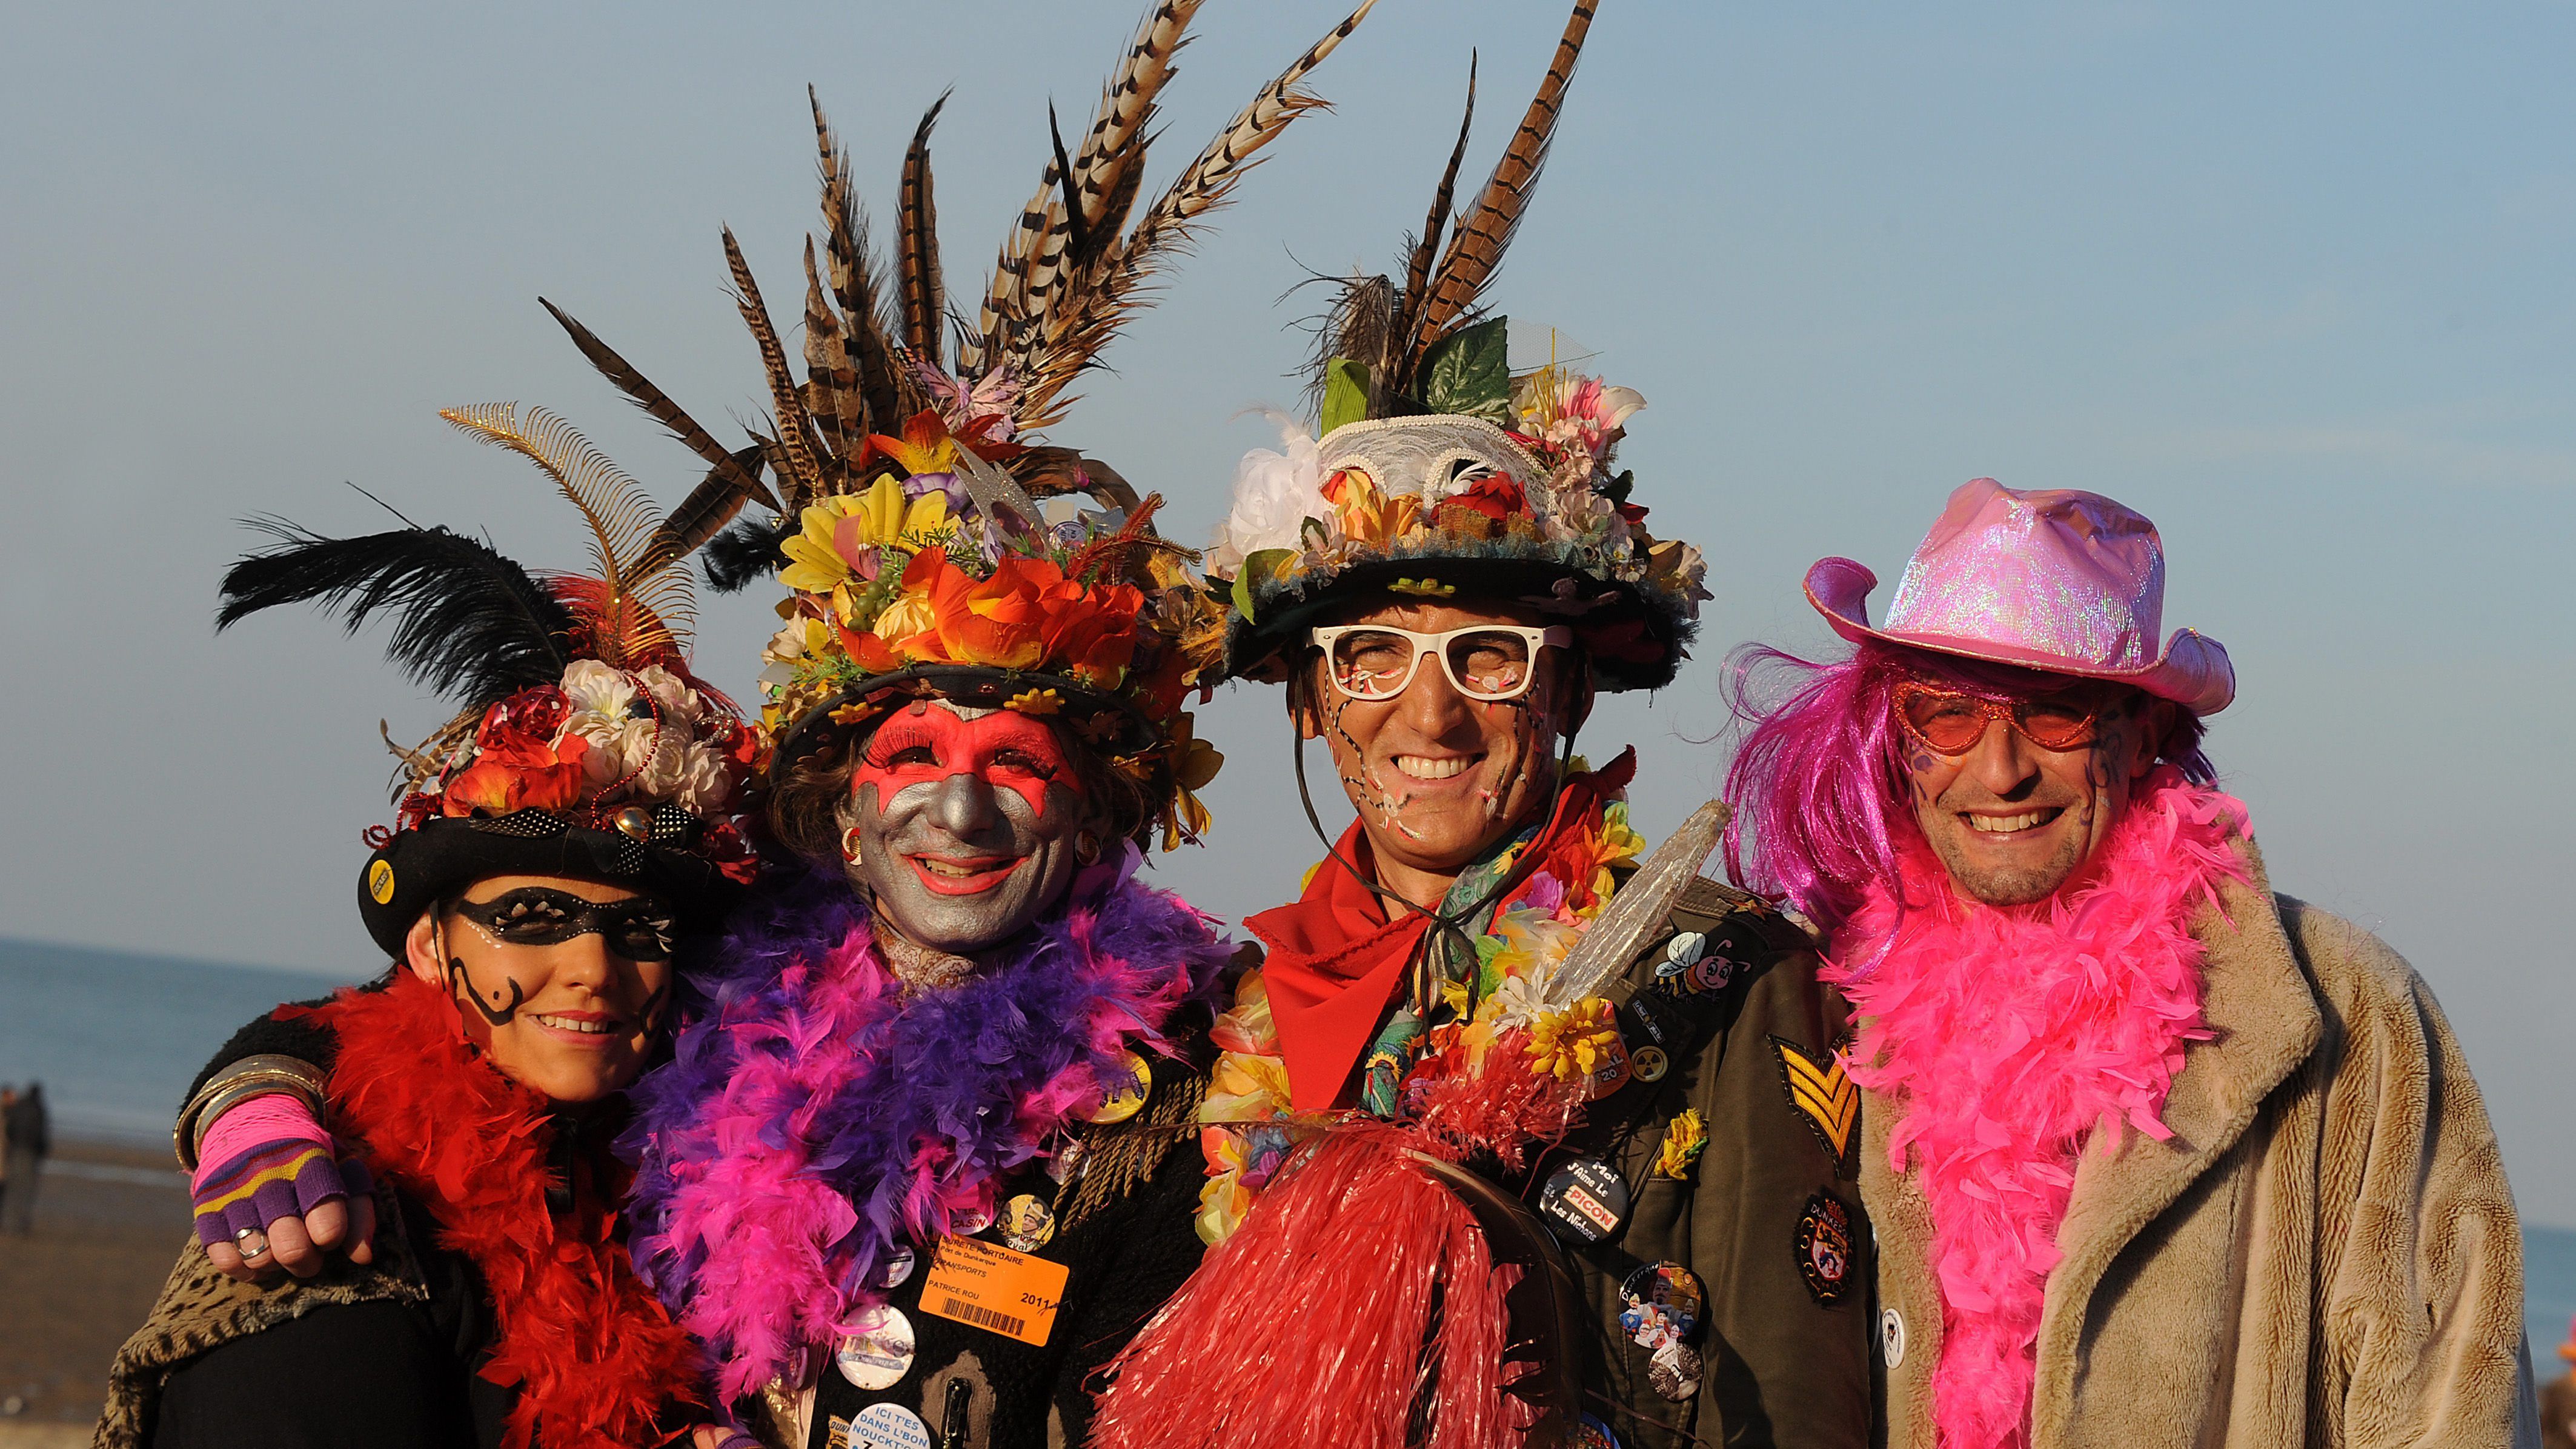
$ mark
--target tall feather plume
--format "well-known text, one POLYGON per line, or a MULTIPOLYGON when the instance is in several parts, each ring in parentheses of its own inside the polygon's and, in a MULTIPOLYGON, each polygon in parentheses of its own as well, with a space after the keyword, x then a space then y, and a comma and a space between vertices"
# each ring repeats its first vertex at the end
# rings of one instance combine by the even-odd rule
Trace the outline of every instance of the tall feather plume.
POLYGON ((1144 214, 1126 240, 1111 247, 1101 263, 1048 312, 1042 337, 1029 359, 1020 409, 1020 426, 1034 431, 1058 420, 1069 401, 1063 390, 1086 368, 1146 298, 1161 260, 1189 245, 1205 215, 1222 205, 1261 151, 1301 114, 1327 105, 1320 97, 1297 89, 1297 84, 1355 30, 1376 2, 1363 0, 1357 9, 1260 91, 1144 214))
POLYGON ((807 282, 804 351, 808 375, 800 394, 804 407, 813 415, 828 456, 825 470, 836 487, 871 429, 869 414, 841 320, 826 292, 816 263, 815 248, 809 235, 802 255, 807 282))
POLYGON ((843 316, 847 347, 857 372, 860 392, 870 418, 900 419, 914 410, 903 406, 908 389, 899 385, 887 318, 887 307, 849 159, 809 85, 809 99, 815 119, 821 177, 828 281, 843 316))
POLYGON ((570 659, 567 646, 577 622, 561 601, 526 570, 482 542, 439 527, 409 528, 347 539, 325 538, 279 520, 252 520, 251 525, 279 541, 236 562, 222 579, 218 630, 278 605, 319 601, 335 607, 352 633, 381 611, 397 616, 387 655, 412 681, 476 708, 487 706, 521 689, 558 681, 570 659))
POLYGON ((1339 282, 1336 299, 1317 330, 1317 347, 1306 367, 1308 408, 1320 415, 1329 376, 1329 366, 1335 359, 1346 358, 1363 363, 1370 369, 1370 416, 1383 416, 1392 393, 1391 378, 1381 360, 1401 349, 1394 344, 1400 299, 1391 280, 1385 276, 1355 275, 1339 282))
POLYGON ((768 380, 778 427, 777 437, 786 467, 780 470, 785 511, 798 511, 826 487, 811 419, 757 284, 729 227, 722 234, 724 250, 736 290, 737 309, 754 336, 768 380))
POLYGON ((1378 340, 1381 348, 1368 354, 1347 354, 1369 363, 1373 393, 1408 394, 1413 384, 1406 364, 1412 351, 1403 344, 1416 336, 1427 298, 1432 265, 1450 217, 1455 188, 1471 132, 1475 101, 1477 58, 1473 51, 1460 131, 1434 197, 1424 227, 1410 254, 1403 288, 1386 336, 1378 340))
POLYGON ((523 421, 515 404, 491 404, 442 410, 441 416, 465 433, 517 453, 534 463, 583 517, 590 530, 598 591, 582 591, 584 623, 602 660, 622 667, 628 657, 645 655, 676 646, 695 618, 687 573, 663 569, 628 586, 636 562, 646 556, 661 516, 640 485, 559 417, 541 408, 529 408, 523 421))
POLYGON ((1173 60, 1186 41, 1186 30, 1204 0, 1161 0, 1149 12, 1108 85, 1078 154, 1050 161, 1033 196, 1002 246, 977 323, 978 346, 960 361, 961 371, 984 370, 1022 354, 1070 270, 1085 268, 1097 260, 1096 247, 1119 234, 1139 189, 1156 95, 1176 72, 1173 60), (1072 243, 1076 231, 1095 239, 1094 256, 1081 256, 1072 243))
POLYGON ((1444 253, 1407 349, 1404 368, 1408 373, 1429 346, 1473 314, 1484 289, 1494 275, 1525 210, 1547 153, 1598 0, 1577 0, 1549 69, 1525 116, 1473 207, 1463 216, 1444 253))
POLYGON ((899 202, 898 271, 905 344, 917 359, 935 367, 941 365, 946 303, 941 275, 929 142, 933 126, 949 95, 944 92, 924 115, 907 150, 901 174, 899 202))
MULTIPOLYGON (((595 367, 627 396, 714 469, 740 469, 736 458, 660 389, 586 327, 542 297, 540 301, 595 367)), ((780 504, 753 470, 739 480, 749 496, 775 509, 780 504)))

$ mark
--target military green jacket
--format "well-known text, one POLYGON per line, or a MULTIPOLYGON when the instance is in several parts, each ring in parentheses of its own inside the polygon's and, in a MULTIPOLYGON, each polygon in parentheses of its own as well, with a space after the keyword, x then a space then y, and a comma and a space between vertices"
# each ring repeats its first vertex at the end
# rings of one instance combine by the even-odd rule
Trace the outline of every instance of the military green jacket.
POLYGON ((1816 978, 1817 958, 1805 932, 1755 897, 1700 879, 1672 907, 1666 929, 1611 991, 1625 1040, 1647 1069, 1592 1106, 1588 1126, 1534 1170, 1541 1182, 1573 1154, 1593 1155, 1615 1166, 1633 1201, 1620 1232, 1567 1254, 1590 1309, 1589 1409, 1630 1449, 1692 1444, 1852 1449, 1870 1442, 1874 1257, 1856 1183, 1861 1095, 1833 1057, 1847 1023, 1844 1002, 1816 978), (1690 1343, 1703 1362, 1697 1394, 1676 1403, 1651 1384, 1650 1355, 1621 1329, 1622 1283, 1665 1262, 1687 1266, 1704 1290, 1707 1305, 1690 1343), (1707 1134, 1695 1161, 1658 1170, 1676 1120, 1695 1109, 1707 1134))

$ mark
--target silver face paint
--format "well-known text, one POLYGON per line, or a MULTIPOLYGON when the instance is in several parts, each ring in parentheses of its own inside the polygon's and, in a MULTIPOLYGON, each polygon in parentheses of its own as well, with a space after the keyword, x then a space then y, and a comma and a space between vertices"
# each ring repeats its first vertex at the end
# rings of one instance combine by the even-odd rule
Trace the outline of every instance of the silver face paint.
POLYGON ((936 780, 907 785, 880 801, 876 782, 862 783, 841 810, 843 824, 857 830, 861 858, 846 868, 854 885, 871 897, 882 920, 916 945, 964 956, 1002 944, 1022 932, 1065 895, 1078 865, 1074 841, 1087 818, 1079 796, 1063 782, 1048 782, 1037 809, 1021 790, 963 769, 936 780))

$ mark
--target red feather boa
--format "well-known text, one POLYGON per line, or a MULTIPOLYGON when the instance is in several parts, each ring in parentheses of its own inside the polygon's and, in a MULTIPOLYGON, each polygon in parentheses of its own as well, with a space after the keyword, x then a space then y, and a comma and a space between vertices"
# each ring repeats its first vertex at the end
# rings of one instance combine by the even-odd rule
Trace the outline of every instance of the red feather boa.
POLYGON ((555 1132, 545 1097, 500 1075, 463 1037, 454 1006, 443 992, 399 970, 384 991, 345 991, 309 1015, 338 1038, 328 1089, 338 1124, 359 1142, 374 1171, 428 1207, 440 1246, 464 1254, 479 1272, 492 1304, 495 1331, 483 1378, 520 1387, 507 1422, 507 1449, 619 1449, 661 1443, 693 1419, 702 1369, 697 1348, 633 1272, 625 1246, 616 1239, 612 1200, 623 1196, 626 1174, 603 1152, 575 1166, 575 1207, 560 1219, 547 1206, 548 1156, 555 1132))

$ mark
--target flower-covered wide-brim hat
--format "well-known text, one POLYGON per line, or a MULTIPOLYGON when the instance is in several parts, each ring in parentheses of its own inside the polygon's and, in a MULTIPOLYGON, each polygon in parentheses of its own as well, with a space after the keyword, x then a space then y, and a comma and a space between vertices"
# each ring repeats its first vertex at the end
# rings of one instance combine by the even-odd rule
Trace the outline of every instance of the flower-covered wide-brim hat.
POLYGON ((1695 629, 1706 567, 1690 544, 1653 538, 1614 452, 1642 396, 1554 364, 1515 374, 1508 365, 1507 320, 1487 314, 1480 301, 1534 187, 1592 14, 1585 3, 1575 8, 1549 73, 1491 178, 1442 239, 1467 134, 1463 126, 1422 236, 1405 257, 1404 279, 1358 276, 1343 282, 1309 381, 1322 406, 1315 436, 1290 423, 1283 451, 1256 450, 1244 459, 1207 569, 1228 600, 1227 672, 1260 679, 1282 678, 1315 622, 1354 601, 1471 599, 1520 607, 1573 627, 1602 689, 1658 688, 1672 679, 1695 629))

